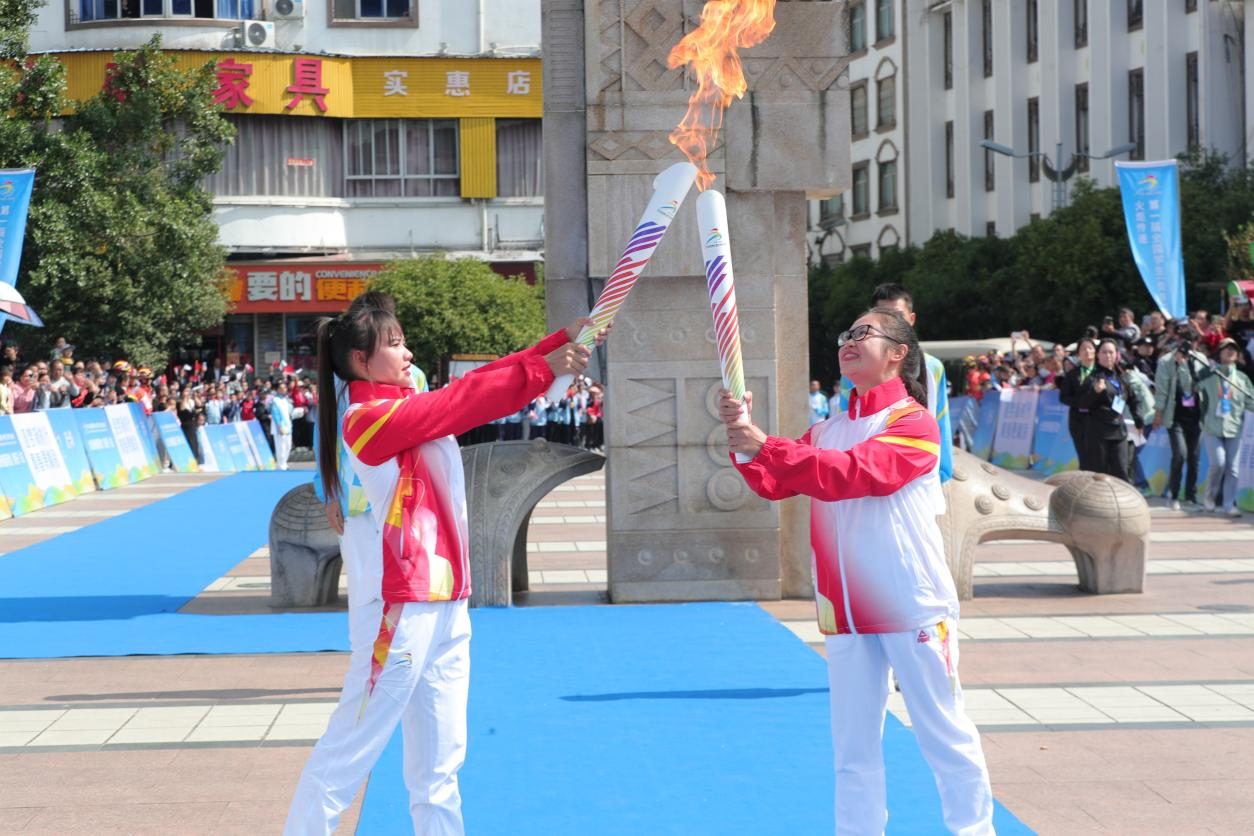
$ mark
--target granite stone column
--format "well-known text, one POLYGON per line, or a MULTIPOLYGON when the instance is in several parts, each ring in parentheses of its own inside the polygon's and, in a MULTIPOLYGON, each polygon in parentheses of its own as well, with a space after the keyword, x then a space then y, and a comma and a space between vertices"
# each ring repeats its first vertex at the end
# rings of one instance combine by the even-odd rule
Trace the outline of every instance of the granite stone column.
MULTIPOLYGON (((695 219, 695 192, 687 201, 618 318, 605 372, 607 404, 609 592, 615 602, 645 601, 767 599, 811 594, 807 501, 767 502, 751 494, 730 464, 716 406, 720 378, 695 219)), ((755 394, 755 418, 768 432, 797 437, 806 429, 808 365, 806 200, 849 188, 849 119, 842 1, 779 2, 776 31, 761 45, 741 53, 751 92, 732 105, 710 164, 727 199, 747 385, 755 394)), ((683 116, 691 90, 683 71, 666 68, 667 53, 698 21, 702 3, 695 0, 544 0, 546 269, 549 317, 552 325, 588 310, 588 288, 608 276, 651 193, 652 177, 682 156, 666 137, 683 116), (577 91, 571 75, 582 67, 583 88, 577 91)))

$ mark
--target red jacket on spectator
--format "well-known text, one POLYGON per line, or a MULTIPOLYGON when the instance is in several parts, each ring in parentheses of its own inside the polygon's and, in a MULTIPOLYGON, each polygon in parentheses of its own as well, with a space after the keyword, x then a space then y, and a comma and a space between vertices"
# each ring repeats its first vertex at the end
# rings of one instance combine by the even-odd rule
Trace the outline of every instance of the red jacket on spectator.
POLYGON ((251 398, 245 398, 241 403, 241 410, 240 419, 243 421, 251 420, 255 418, 254 409, 254 400, 251 398))

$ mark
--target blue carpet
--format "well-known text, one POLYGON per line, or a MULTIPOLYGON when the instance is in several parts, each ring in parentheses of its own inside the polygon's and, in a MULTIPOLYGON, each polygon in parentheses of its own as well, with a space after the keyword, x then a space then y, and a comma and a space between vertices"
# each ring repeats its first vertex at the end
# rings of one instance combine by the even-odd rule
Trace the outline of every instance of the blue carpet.
MULTIPOLYGON (((476 610, 469 725, 470 751, 461 775, 467 832, 495 834, 830 834, 833 830, 833 777, 825 662, 755 605, 697 604, 681 606, 476 610)), ((912 733, 890 715, 884 736, 889 779, 890 833, 944 833, 937 790, 912 733)), ((399 731, 370 778, 358 832, 370 834, 411 833, 399 731)), ((1002 835, 1031 832, 999 804, 995 826, 1002 835)))
POLYGON ((347 648, 345 614, 222 616, 179 615, 177 610, 266 542, 270 513, 280 496, 310 477, 302 472, 257 472, 232 475, 0 557, 0 658, 38 658, 143 654, 275 652, 347 648))

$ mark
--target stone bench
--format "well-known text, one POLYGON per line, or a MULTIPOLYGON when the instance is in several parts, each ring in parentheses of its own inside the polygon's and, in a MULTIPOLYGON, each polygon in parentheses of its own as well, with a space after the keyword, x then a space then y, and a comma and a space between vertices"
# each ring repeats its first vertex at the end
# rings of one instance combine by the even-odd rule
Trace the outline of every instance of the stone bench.
POLYGON ((972 598, 975 549, 980 543, 995 540, 1017 539, 1059 543, 1067 547, 1076 565, 1080 588, 1090 593, 1105 594, 1143 591, 1149 548, 1150 514, 1146 499, 1129 484, 1113 477, 1087 472, 1066 472, 1039 482, 1012 473, 955 448, 953 477, 945 486, 947 512, 940 520, 946 557, 961 599, 972 598))
POLYGON ((287 492, 280 500, 272 513, 269 529, 269 543, 271 578, 270 606, 276 608, 315 607, 335 604, 339 601, 338 585, 342 564, 338 537, 328 524, 323 504, 318 498, 311 483, 305 483, 287 492))
MULTIPOLYGON (((570 479, 602 469, 605 457, 578 448, 537 439, 528 441, 498 442, 462 447, 468 505, 472 587, 471 606, 510 606, 514 592, 528 590, 526 531, 534 506, 557 486, 570 479)), ((338 603, 338 583, 342 566, 338 538, 326 521, 325 510, 308 482, 286 493, 273 510, 270 526, 271 606, 277 608, 314 607, 338 603)))

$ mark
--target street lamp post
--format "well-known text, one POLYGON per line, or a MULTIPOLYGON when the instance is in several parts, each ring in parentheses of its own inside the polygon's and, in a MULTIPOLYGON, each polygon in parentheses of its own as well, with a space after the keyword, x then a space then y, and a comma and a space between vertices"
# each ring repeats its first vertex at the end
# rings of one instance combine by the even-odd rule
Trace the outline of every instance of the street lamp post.
MULTIPOLYGON (((1085 158, 1093 160, 1107 159, 1134 151, 1138 146, 1134 143, 1126 143, 1111 149, 1101 156, 1084 153, 1073 153, 1066 167, 1060 171, 1046 153, 1038 151, 1019 154, 1009 147, 986 139, 978 143, 983 149, 1013 158, 1039 157, 1042 162, 1042 171, 1051 182, 1052 202, 1052 210, 1056 211, 1064 207, 1067 201, 1067 182, 1076 174, 1079 158, 1085 158)), ((1055 160, 1062 160, 1062 144, 1060 140, 1055 147, 1055 160)))

